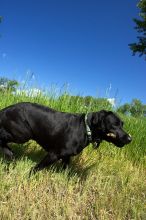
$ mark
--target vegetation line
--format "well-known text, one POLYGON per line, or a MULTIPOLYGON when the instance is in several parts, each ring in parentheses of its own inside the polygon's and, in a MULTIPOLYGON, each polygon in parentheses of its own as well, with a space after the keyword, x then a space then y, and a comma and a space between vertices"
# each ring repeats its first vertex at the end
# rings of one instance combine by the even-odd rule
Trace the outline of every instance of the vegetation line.
MULTIPOLYGON (((56 164, 48 169, 38 173, 29 179, 28 175, 30 168, 40 161, 45 153, 36 143, 32 141, 23 145, 12 144, 12 148, 16 155, 16 161, 9 162, 0 155, 0 219, 36 219, 47 219, 51 220, 70 219, 98 219, 102 220, 117 219, 121 220, 130 219, 146 219, 146 208, 145 204, 146 198, 146 186, 145 182, 146 164, 146 118, 141 116, 123 115, 121 110, 120 117, 124 120, 126 130, 132 135, 133 141, 123 149, 119 149, 110 144, 103 142, 99 148, 95 150, 90 144, 81 154, 73 158, 70 165, 66 170, 62 170, 60 163, 56 164)), ((53 108, 61 111, 72 112, 78 112, 97 111, 103 109, 112 110, 112 106, 107 100, 103 99, 84 98, 79 96, 72 96, 65 91, 62 92, 60 96, 56 95, 53 91, 46 95, 42 93, 34 94, 27 94, 24 92, 17 94, 9 88, 0 91, 0 109, 17 102, 25 101, 36 102, 53 108)))

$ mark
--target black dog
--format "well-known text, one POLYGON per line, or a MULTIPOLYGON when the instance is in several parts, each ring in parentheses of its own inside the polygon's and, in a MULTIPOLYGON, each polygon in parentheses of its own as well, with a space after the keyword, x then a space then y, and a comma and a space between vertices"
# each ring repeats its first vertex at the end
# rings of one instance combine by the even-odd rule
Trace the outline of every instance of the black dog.
POLYGON ((70 156, 76 155, 82 151, 89 143, 96 142, 98 146, 103 139, 114 144, 119 147, 121 147, 131 142, 131 136, 126 133, 123 129, 123 122, 113 112, 104 110, 97 112, 88 113, 87 115, 83 114, 75 114, 60 112, 44 106, 32 103, 24 102, 26 103, 19 103, 8 107, 0 111, 0 148, 3 150, 4 154, 11 158, 13 157, 13 153, 7 144, 11 142, 18 143, 22 143, 26 142, 31 139, 35 140, 39 144, 49 153, 45 157, 33 170, 34 172, 40 170, 62 158, 63 163, 66 165, 69 163, 70 156))

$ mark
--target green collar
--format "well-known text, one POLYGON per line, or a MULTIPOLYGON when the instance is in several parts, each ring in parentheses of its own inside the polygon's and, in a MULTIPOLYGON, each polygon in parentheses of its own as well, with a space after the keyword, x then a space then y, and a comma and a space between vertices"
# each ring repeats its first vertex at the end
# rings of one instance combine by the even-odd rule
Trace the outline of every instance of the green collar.
POLYGON ((92 133, 89 126, 87 121, 88 117, 88 112, 85 116, 85 120, 86 130, 89 142, 92 142, 92 133))

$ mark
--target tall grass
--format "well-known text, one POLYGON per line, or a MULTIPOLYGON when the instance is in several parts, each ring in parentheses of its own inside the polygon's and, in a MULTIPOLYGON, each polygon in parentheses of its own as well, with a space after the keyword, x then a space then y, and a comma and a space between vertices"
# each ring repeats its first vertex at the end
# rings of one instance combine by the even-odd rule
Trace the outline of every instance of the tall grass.
MULTIPOLYGON (((16 161, 9 162, 0 157, 0 219, 34 220, 38 219, 47 220, 81 220, 85 219, 106 220, 125 220, 132 219, 137 220, 142 219, 146 219, 146 132, 146 118, 134 118, 121 115, 125 123, 125 129, 131 134, 133 139, 132 143, 121 149, 117 148, 111 144, 103 142, 99 148, 95 150, 90 144, 80 155, 73 157, 70 166, 65 171, 61 167, 61 163, 59 162, 45 170, 36 174, 29 179, 28 174, 31 167, 41 160, 45 153, 35 142, 31 141, 23 145, 12 144, 11 146, 16 154, 16 161)), ((36 96, 32 95, 28 96, 24 93, 17 95, 13 95, 10 93, 0 94, 0 109, 12 104, 22 101, 28 101, 35 102, 46 105, 61 111, 70 112, 77 112, 98 111, 108 106, 95 106, 91 104, 88 110, 78 98, 72 100, 70 95, 64 91, 63 96, 57 96, 51 91, 48 96, 40 93, 36 96)))

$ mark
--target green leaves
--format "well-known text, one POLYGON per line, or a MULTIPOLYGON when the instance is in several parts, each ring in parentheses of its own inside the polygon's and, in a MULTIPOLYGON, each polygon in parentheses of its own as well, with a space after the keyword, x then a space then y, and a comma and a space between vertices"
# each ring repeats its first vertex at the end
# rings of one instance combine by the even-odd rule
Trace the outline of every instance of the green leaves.
POLYGON ((135 28, 140 35, 137 37, 138 41, 137 43, 133 43, 129 44, 130 49, 133 51, 133 55, 136 55, 134 54, 139 53, 139 56, 143 56, 143 54, 146 58, 146 0, 141 0, 138 4, 138 6, 140 10, 139 16, 141 17, 140 21, 139 19, 133 19, 136 24, 136 27, 135 28))
POLYGON ((18 88, 19 83, 15 80, 9 80, 9 79, 5 77, 1 77, 0 80, 0 92, 9 91, 11 92, 16 91, 17 86, 18 88))
POLYGON ((137 99, 133 99, 131 103, 129 104, 127 103, 123 105, 118 108, 118 112, 120 112, 124 114, 129 114, 135 117, 140 117, 145 115, 146 111, 146 105, 142 104, 142 102, 141 101, 137 99))

